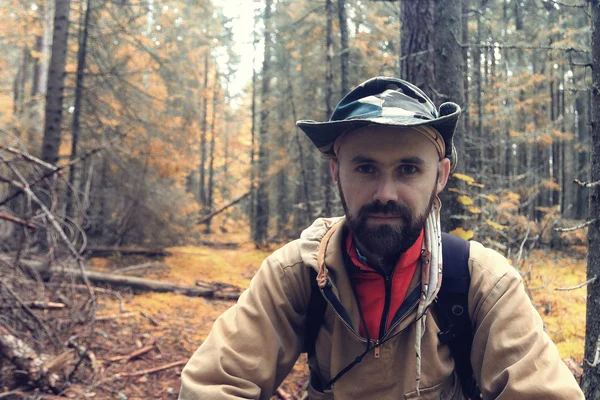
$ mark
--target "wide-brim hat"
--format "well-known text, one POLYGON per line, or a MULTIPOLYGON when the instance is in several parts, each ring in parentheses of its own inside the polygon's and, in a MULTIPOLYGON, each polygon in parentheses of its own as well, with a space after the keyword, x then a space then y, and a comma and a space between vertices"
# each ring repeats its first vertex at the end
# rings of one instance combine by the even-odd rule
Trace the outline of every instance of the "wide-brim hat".
POLYGON ((461 111, 457 104, 450 102, 443 103, 438 111, 434 104, 422 90, 407 81, 390 77, 375 77, 360 84, 347 94, 336 107, 328 122, 318 122, 310 120, 300 120, 295 123, 308 137, 321 153, 329 157, 335 156, 333 146, 335 141, 342 133, 369 125, 373 125, 397 127, 408 127, 427 126, 435 129, 440 133, 445 142, 445 156, 455 164, 457 157, 453 144, 453 138, 461 111))

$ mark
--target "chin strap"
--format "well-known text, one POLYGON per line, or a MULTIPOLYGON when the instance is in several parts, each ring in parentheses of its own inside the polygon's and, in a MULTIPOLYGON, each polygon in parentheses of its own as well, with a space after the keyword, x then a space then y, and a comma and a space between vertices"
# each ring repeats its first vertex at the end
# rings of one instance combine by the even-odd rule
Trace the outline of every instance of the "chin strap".
POLYGON ((418 395, 420 395, 420 383, 422 370, 421 357, 421 350, 422 338, 425 331, 426 314, 429 306, 433 303, 441 286, 442 278, 442 251, 440 213, 441 207, 441 200, 436 196, 430 213, 426 221, 425 228, 425 237, 423 243, 423 248, 421 254, 421 294, 417 310, 416 319, 416 338, 415 342, 416 362, 416 376, 415 389, 418 395))

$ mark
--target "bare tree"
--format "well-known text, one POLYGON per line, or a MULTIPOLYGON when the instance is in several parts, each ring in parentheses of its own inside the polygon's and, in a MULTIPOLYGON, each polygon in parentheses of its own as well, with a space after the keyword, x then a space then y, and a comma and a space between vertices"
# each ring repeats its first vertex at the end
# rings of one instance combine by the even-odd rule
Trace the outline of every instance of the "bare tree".
POLYGON ((430 98, 433 98, 433 93, 431 89, 435 81, 433 55, 434 13, 434 5, 433 0, 403 0, 401 4, 401 77, 421 88, 430 98))
POLYGON ((56 165, 58 159, 58 155, 61 139, 61 124, 63 116, 63 105, 65 73, 69 24, 70 0, 55 0, 55 8, 53 38, 46 96, 44 135, 42 146, 41 157, 42 160, 51 164, 56 165))
MULTIPOLYGON (((462 36, 462 11, 461 0, 435 0, 435 27, 434 47, 436 103, 439 104, 443 102, 450 101, 457 103, 462 106, 464 102, 464 83, 463 79, 464 73, 464 60, 461 46, 457 39, 462 36)), ((450 217, 461 213, 462 207, 457 200, 457 196, 448 191, 442 191, 441 196, 444 206, 442 210, 441 221, 443 230, 449 231, 457 227, 457 220, 450 217)), ((465 150, 464 139, 464 123, 461 118, 457 127, 457 134, 454 138, 454 142, 458 155, 463 155, 465 150)), ((457 187, 461 184, 457 179, 451 177, 448 183, 450 187, 457 187)))
POLYGON ((268 181, 267 178, 269 161, 268 142, 268 127, 270 107, 269 102, 270 90, 272 39, 272 27, 271 14, 272 0, 266 0, 264 15, 264 49, 264 55, 262 75, 261 104, 261 116, 258 143, 259 148, 258 155, 258 187, 257 191, 254 238, 254 242, 258 245, 263 245, 266 240, 268 231, 269 213, 268 181))
MULTIPOLYGON (((77 158, 78 154, 78 144, 80 136, 80 121, 82 105, 82 101, 84 93, 84 74, 86 66, 86 57, 89 23, 92 3, 91 0, 87 0, 85 8, 83 24, 80 29, 79 42, 79 46, 77 56, 77 67, 75 87, 75 97, 72 121, 72 138, 70 159, 73 160, 77 158)), ((69 182, 72 189, 77 190, 79 185, 78 172, 79 165, 73 164, 70 169, 69 174, 69 182)), ((68 216, 74 217, 74 199, 72 190, 67 190, 67 197, 66 212, 68 216)))
MULTIPOLYGON (((600 251, 600 218, 596 218, 594 223, 588 227, 588 257, 587 276, 588 280, 592 280, 587 289, 586 330, 584 361, 584 370, 582 378, 582 386, 586 399, 593 400, 600 400, 600 304, 598 300, 600 296, 600 251)), ((600 0, 588 0, 591 9, 592 19, 592 101, 592 139, 591 178, 595 186, 590 188, 589 215, 593 217, 600 215, 600 92, 600 0)))

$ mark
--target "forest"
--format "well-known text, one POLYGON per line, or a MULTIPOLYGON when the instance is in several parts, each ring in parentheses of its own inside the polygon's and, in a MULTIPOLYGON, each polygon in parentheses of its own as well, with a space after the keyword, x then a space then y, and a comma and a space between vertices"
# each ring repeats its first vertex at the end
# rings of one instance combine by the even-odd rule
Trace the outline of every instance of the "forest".
MULTIPOLYGON (((469 240, 475 240, 504 254, 523 277, 525 287, 562 357, 589 399, 600 399, 600 219, 600 43, 600 0, 0 0, 0 335, 0 398, 177 398, 182 367, 209 332, 213 320, 234 303, 267 255, 296 237, 317 218, 344 215, 328 162, 295 125, 298 120, 328 121, 337 103, 356 85, 374 76, 395 76, 418 86, 438 105, 450 100, 463 109, 455 139, 459 163, 442 195, 442 230, 469 240)), ((301 398, 308 371, 302 358, 274 396, 277 400, 301 398)))

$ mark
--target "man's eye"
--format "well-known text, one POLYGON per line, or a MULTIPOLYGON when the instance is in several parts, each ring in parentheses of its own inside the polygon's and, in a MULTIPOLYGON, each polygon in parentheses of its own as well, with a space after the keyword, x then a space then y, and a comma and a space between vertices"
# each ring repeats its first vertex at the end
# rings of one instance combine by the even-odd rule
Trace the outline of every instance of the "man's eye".
POLYGON ((375 172, 375 168, 371 165, 359 165, 356 170, 360 173, 363 174, 371 174, 375 172))
POLYGON ((414 174, 418 172, 418 168, 416 166, 412 165, 402 165, 399 169, 400 173, 404 175, 410 175, 414 174))

